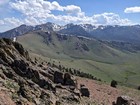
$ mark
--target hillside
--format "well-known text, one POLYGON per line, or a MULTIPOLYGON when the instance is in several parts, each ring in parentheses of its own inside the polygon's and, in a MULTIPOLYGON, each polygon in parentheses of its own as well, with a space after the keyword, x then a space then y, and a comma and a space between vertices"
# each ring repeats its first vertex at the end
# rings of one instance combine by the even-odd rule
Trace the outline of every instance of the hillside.
POLYGON ((50 33, 41 31, 34 31, 36 32, 31 32, 22 36, 18 37, 18 41, 23 44, 23 46, 29 50, 33 54, 31 55, 35 55, 37 54, 40 58, 49 60, 50 62, 54 62, 59 65, 61 62, 61 64, 67 66, 65 67, 77 69, 91 74, 96 77, 100 78, 103 81, 109 82, 113 79, 114 79, 120 82, 120 84, 121 84, 137 88, 140 82, 140 76, 138 68, 139 68, 139 61, 140 63, 139 56, 140 56, 138 51, 134 53, 133 53, 126 49, 122 50, 122 49, 111 46, 110 47, 105 43, 101 41, 95 39, 83 38, 85 37, 70 36, 59 34, 54 32, 50 33))
POLYGON ((136 88, 140 83, 139 62, 140 64, 140 52, 139 35, 140 27, 139 25, 123 26, 117 26, 119 25, 111 26, 96 26, 89 24, 81 24, 77 25, 73 24, 68 24, 64 26, 58 25, 57 24, 48 22, 48 23, 32 26, 22 25, 18 27, 3 33, 0 33, 0 37, 7 37, 9 38, 18 37, 18 41, 22 43, 25 48, 27 48, 31 55, 36 55, 51 62, 55 62, 58 66, 60 63, 68 68, 71 68, 83 71, 91 74, 97 77, 103 81, 109 82, 113 79, 117 80, 121 84, 129 86, 136 88))
MULTIPOLYGON (((36 32, 31 32, 27 34, 20 37, 18 37, 18 41, 24 43, 24 40, 25 40, 31 45, 27 45, 28 46, 36 47, 36 49, 40 52, 37 52, 43 55, 47 55, 53 58, 62 58, 62 59, 66 57, 67 58, 71 58, 88 59, 92 59, 98 60, 104 62, 106 62, 110 60, 111 59, 116 58, 116 59, 123 54, 121 51, 114 49, 99 41, 95 39, 91 39, 82 37, 64 35, 53 32, 49 33, 51 32, 38 31, 34 31, 36 32), (34 38, 34 40, 29 40, 32 38, 34 38), (43 48, 40 48, 41 47, 43 48)), ((25 43, 26 45, 26 41, 25 43)))
POLYGON ((46 61, 43 61, 43 62, 36 58, 37 59, 32 59, 28 53, 21 44, 12 41, 4 38, 5 39, 0 39, 0 104, 3 105, 84 105, 82 104, 87 105, 92 104, 90 105, 103 104, 111 105, 115 103, 117 103, 114 105, 120 105, 124 103, 128 103, 128 105, 131 105, 133 102, 135 105, 139 105, 140 98, 139 95, 140 94, 138 90, 133 89, 124 87, 120 87, 114 88, 102 82, 100 82, 79 77, 74 76, 70 74, 67 72, 62 72, 62 70, 52 66, 46 61), (133 99, 129 98, 133 96, 133 99))

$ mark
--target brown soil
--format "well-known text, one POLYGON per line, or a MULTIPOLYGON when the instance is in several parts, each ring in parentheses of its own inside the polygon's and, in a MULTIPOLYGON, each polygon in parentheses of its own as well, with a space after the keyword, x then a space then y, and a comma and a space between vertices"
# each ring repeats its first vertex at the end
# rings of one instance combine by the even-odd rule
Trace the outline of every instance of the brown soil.
POLYGON ((6 93, 0 90, 0 105, 16 105, 6 93))
POLYGON ((108 85, 101 83, 97 81, 91 80, 84 78, 78 78, 78 86, 80 86, 80 84, 84 84, 89 90, 90 92, 90 100, 97 103, 101 105, 112 105, 112 102, 115 102, 117 98, 117 97, 121 95, 121 91, 119 89, 113 88, 108 85))

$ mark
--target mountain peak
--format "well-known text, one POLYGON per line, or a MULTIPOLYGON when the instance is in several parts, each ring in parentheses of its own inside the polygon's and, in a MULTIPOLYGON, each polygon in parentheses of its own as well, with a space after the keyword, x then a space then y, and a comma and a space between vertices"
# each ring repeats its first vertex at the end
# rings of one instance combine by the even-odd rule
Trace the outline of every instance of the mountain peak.
POLYGON ((29 32, 41 30, 42 31, 51 31, 57 32, 63 34, 79 36, 83 36, 95 38, 102 40, 120 41, 124 41, 128 42, 129 41, 138 42, 139 44, 140 40, 140 34, 139 36, 140 30, 140 25, 123 26, 115 25, 101 25, 83 24, 76 24, 70 23, 64 26, 59 25, 54 23, 48 22, 47 23, 39 25, 34 26, 29 26, 24 24, 18 27, 3 33, 0 33, 0 37, 8 37, 10 38, 14 36, 24 35, 24 34, 29 32))

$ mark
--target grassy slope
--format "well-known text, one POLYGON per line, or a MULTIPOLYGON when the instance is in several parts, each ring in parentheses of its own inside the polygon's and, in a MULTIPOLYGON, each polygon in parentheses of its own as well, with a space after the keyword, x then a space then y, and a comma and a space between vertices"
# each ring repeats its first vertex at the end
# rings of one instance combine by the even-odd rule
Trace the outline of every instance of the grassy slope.
POLYGON ((100 78, 105 81, 110 82, 112 78, 113 79, 117 80, 126 84, 133 85, 131 86, 139 85, 140 83, 140 74, 139 70, 140 66, 140 53, 131 54, 133 53, 126 54, 122 53, 122 52, 115 49, 109 47, 95 40, 90 41, 86 39, 82 40, 78 38, 74 37, 70 37, 66 40, 60 41, 57 39, 56 35, 52 35, 52 39, 53 39, 51 43, 54 43, 48 45, 44 42, 44 38, 39 35, 36 33, 31 33, 29 34, 18 38, 18 41, 22 43, 23 44, 25 48, 29 49, 32 53, 36 53, 40 57, 45 60, 50 61, 49 57, 54 59, 56 63, 61 62, 62 65, 73 68, 80 69, 85 72, 90 73, 99 78, 100 78), (80 49, 81 50, 75 50, 75 43, 77 42, 81 44, 84 43, 89 47, 90 51, 87 52, 80 49))

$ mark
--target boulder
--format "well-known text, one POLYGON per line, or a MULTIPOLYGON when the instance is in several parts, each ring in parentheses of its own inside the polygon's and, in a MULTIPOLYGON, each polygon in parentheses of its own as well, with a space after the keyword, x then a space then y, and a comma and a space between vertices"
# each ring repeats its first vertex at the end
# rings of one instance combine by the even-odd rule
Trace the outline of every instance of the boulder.
POLYGON ((117 99, 116 104, 114 105, 138 105, 138 104, 134 102, 135 101, 128 96, 119 96, 117 99))
POLYGON ((12 40, 5 38, 3 38, 3 40, 7 45, 11 45, 12 44, 12 40))
POLYGON ((27 69, 27 65, 28 66, 30 65, 23 60, 14 60, 13 66, 19 68, 23 71, 27 69))
POLYGON ((28 63, 27 63, 23 60, 14 60, 14 61, 11 66, 12 66, 12 67, 18 75, 22 76, 22 77, 26 76, 27 70, 28 65, 29 67, 28 63))
POLYGON ((81 94, 79 89, 75 89, 73 93, 80 98, 81 98, 81 94))
POLYGON ((81 96, 90 97, 90 93, 88 88, 84 86, 80 88, 81 96))
POLYGON ((75 80, 71 79, 71 75, 69 73, 65 73, 64 76, 64 85, 76 86, 75 85, 74 81, 75 80))
POLYGON ((71 102, 72 101, 79 102, 79 97, 73 94, 71 94, 69 95, 61 97, 66 100, 71 102))
POLYGON ((28 86, 26 86, 23 82, 21 85, 20 83, 20 87, 18 93, 18 94, 27 99, 29 99, 31 96, 31 92, 29 90, 28 86))
MULTIPOLYGON (((1 49, 0 47, 0 60, 1 64, 5 64, 3 63, 7 64, 11 64, 13 61, 7 54, 3 48, 1 49)), ((6 47, 5 49, 7 49, 6 47)))
POLYGON ((56 101, 55 104, 56 105, 61 105, 61 102, 60 101, 56 101))
POLYGON ((54 83, 59 83, 63 84, 64 83, 63 74, 63 73, 56 71, 54 73, 54 83))

